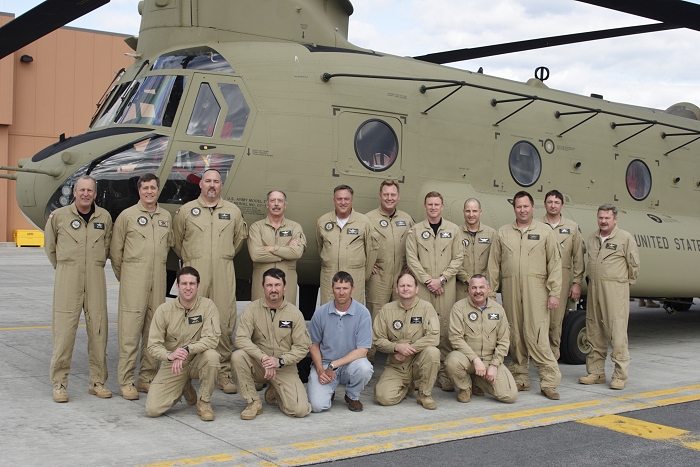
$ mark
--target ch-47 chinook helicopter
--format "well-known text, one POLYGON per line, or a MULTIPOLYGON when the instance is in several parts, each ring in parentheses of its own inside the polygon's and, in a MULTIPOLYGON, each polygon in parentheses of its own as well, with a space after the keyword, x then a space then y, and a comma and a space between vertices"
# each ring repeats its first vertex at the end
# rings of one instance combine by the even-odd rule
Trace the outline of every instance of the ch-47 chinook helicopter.
MULTIPOLYGON (((675 104, 664 111, 625 105, 550 89, 538 78, 521 83, 439 65, 494 54, 679 27, 700 30, 700 5, 677 0, 585 1, 657 20, 659 24, 600 31, 407 58, 360 48, 346 41, 352 6, 349 0, 145 0, 137 6, 142 17, 139 36, 125 39, 134 50, 135 64, 118 76, 103 98, 87 132, 58 142, 19 163, 15 170, 17 200, 24 214, 41 228, 50 212, 71 202, 71 188, 77 177, 88 173, 98 181, 98 203, 115 217, 137 201, 136 179, 145 172, 155 172, 163 179, 159 202, 173 212, 199 195, 199 176, 206 167, 219 169, 225 182, 221 195, 241 207, 248 224, 262 218, 267 190, 283 189, 290 198, 289 217, 301 223, 308 237, 313 240, 316 218, 331 208, 332 187, 344 183, 355 188, 355 208, 362 213, 376 208, 379 182, 387 177, 401 182, 402 207, 417 219, 423 218, 423 195, 434 189, 445 196, 445 216, 461 225, 463 201, 471 196, 481 199, 484 223, 496 227, 513 221, 511 195, 522 189, 530 190, 540 204, 546 191, 556 188, 566 194, 565 215, 579 223, 585 237, 596 229, 596 206, 611 201, 621 209, 621 225, 635 235, 644 269, 631 295, 665 300, 668 309, 687 310, 700 292, 700 283, 692 271, 700 256, 700 142, 700 108, 688 103, 675 104)), ((0 29, 0 58, 109 0, 49 0, 0 29)), ((307 315, 313 311, 317 296, 319 259, 312 245, 299 262, 300 306, 307 315)), ((565 317, 562 356, 569 363, 583 363, 585 349, 584 313, 579 309, 565 317)), ((245 251, 236 257, 236 273, 243 282, 250 278, 250 261, 245 251)), ((241 283, 242 299, 250 288, 241 283)))

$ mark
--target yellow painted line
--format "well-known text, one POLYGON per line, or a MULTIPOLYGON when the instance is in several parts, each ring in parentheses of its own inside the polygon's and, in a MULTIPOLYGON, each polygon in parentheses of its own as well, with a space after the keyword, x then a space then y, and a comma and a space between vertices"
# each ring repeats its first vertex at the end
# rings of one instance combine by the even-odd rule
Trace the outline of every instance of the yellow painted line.
MULTIPOLYGON (((37 325, 35 326, 26 326, 10 327, 6 327, 0 328, 0 331, 16 331, 21 330, 44 329, 51 329, 52 325, 37 325)), ((109 325, 118 325, 118 322, 110 322, 109 325)), ((82 324, 78 324, 78 327, 85 327, 85 324, 80 323, 82 324)))
POLYGON ((483 427, 457 432, 448 433, 437 435, 432 436, 432 439, 440 440, 441 439, 454 439, 470 437, 471 436, 494 432, 500 430, 506 430, 513 426, 509 424, 507 425, 496 425, 485 427, 483 427))
POLYGON ((661 406, 678 404, 681 403, 695 401, 700 400, 700 394, 694 394, 696 395, 683 396, 655 401, 654 403, 661 406))
POLYGON ((218 454, 214 455, 210 455, 193 458, 188 458, 162 462, 153 463, 144 465, 143 467, 168 467, 191 466, 200 465, 206 462, 225 462, 234 460, 233 456, 229 454, 218 454))
POLYGON ((502 414, 491 415, 491 418, 498 420, 508 420, 518 418, 522 418, 540 415, 541 414, 554 413, 569 410, 579 409, 592 407, 601 404, 602 400, 593 400, 579 403, 557 405, 553 407, 546 407, 502 414))
POLYGON ((688 431, 654 423, 615 415, 607 415, 599 417, 578 420, 579 423, 602 428, 632 436, 638 437, 649 440, 667 442, 695 450, 700 451, 700 436, 699 436, 688 431))
POLYGON ((395 450, 401 443, 390 442, 388 443, 378 444, 365 446, 352 449, 347 449, 314 454, 303 457, 279 460, 282 465, 297 465, 322 462, 323 461, 366 455, 395 450))
POLYGON ((665 395, 676 394, 683 391, 700 389, 700 385, 694 385, 668 389, 641 393, 629 395, 619 396, 615 399, 622 400, 629 400, 635 398, 650 398, 657 397, 665 395))

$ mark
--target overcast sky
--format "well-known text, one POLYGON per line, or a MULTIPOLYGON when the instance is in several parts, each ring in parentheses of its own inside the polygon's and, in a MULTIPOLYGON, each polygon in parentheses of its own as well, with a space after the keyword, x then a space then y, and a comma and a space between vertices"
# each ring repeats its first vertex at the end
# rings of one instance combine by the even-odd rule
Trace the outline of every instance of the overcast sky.
MULTIPOLYGON (((355 10, 350 20, 349 41, 359 46, 394 55, 411 56, 452 49, 474 47, 535 38, 595 30, 652 23, 653 21, 569 0, 378 0, 352 0, 355 10)), ((529 80, 537 66, 547 66, 551 73, 547 86, 586 95, 601 94, 608 100, 663 109, 677 102, 688 101, 700 106, 700 62, 697 44, 700 40, 700 31, 673 30, 504 55, 451 64, 455 67, 473 70, 483 67, 485 74, 521 81, 529 80)), ((137 11, 138 0, 112 0, 109 4, 73 22, 71 26, 138 35, 140 18, 137 11)), ((19 15, 41 2, 37 0, 0 0, 0 10, 19 15)))

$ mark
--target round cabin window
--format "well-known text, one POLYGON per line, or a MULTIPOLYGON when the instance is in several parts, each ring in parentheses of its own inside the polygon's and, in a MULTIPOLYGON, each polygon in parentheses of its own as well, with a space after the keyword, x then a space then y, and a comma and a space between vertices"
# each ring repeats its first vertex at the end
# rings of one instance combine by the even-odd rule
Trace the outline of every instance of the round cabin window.
POLYGON ((520 141, 514 145, 510 152, 509 161, 509 167, 512 178, 521 186, 526 187, 531 186, 537 182, 541 174, 541 158, 535 146, 528 142, 524 141, 520 141))
POLYGON ((355 138, 355 151, 358 158, 365 167, 375 172, 380 172, 386 170, 393 165, 397 157, 398 151, 398 141, 394 131, 386 122, 376 119, 368 120, 361 124, 356 133, 355 138))
POLYGON ((631 162, 628 166, 626 173, 626 184, 629 194, 636 200, 644 200, 650 193, 652 183, 650 170, 646 164, 642 161, 637 159, 631 162))

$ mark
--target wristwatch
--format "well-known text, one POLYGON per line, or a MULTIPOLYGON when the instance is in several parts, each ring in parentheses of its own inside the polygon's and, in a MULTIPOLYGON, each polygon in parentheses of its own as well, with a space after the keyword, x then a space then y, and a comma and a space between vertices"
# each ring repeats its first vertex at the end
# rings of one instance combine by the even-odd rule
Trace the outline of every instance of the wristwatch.
POLYGON ((284 366, 285 365, 285 361, 282 357, 278 358, 280 368, 284 366))
POLYGON ((440 279, 441 284, 444 285, 446 284, 447 280, 444 276, 440 276, 439 281, 440 279))
POLYGON ((337 369, 333 364, 332 362, 328 364, 327 369, 332 371, 336 371, 337 369))
POLYGON ((188 345, 186 345, 182 347, 183 349, 187 351, 187 352, 189 356, 190 351, 188 345))

